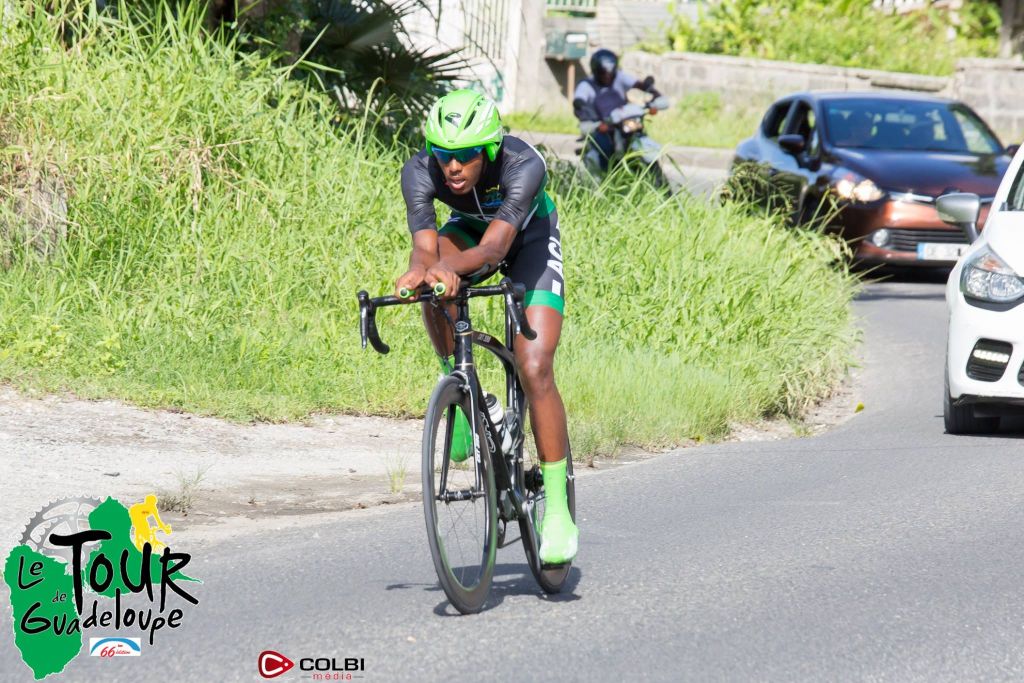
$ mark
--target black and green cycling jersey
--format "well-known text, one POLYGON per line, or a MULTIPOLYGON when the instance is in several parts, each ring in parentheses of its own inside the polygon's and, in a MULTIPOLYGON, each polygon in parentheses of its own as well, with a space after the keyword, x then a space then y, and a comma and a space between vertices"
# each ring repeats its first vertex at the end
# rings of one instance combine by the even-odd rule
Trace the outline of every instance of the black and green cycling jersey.
POLYGON ((451 208, 454 213, 482 232, 492 220, 501 219, 521 230, 535 217, 546 217, 555 206, 545 191, 546 179, 546 164, 538 152, 527 143, 513 136, 506 135, 494 162, 486 161, 480 180, 470 193, 458 196, 447 187, 442 170, 435 158, 424 149, 406 163, 401 174, 402 190, 407 206, 408 225, 411 232, 437 228, 433 201, 437 199, 451 208))
POLYGON ((527 289, 526 305, 546 305, 564 314, 564 284, 560 235, 555 205, 545 190, 547 171, 543 157, 529 144, 513 136, 505 135, 495 161, 484 160, 485 165, 479 180, 469 193, 457 195, 447 186, 442 169, 436 159, 423 149, 404 165, 401 176, 401 185, 407 208, 408 227, 411 232, 437 228, 434 199, 452 208, 451 216, 438 232, 457 239, 465 248, 477 245, 491 220, 502 220, 514 226, 519 232, 506 258, 506 272, 513 281, 523 283, 527 289))

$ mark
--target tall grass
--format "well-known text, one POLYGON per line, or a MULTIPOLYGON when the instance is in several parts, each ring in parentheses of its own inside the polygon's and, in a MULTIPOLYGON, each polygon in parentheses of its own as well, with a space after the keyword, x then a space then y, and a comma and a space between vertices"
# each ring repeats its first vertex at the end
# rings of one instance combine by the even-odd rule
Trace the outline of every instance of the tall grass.
MULTIPOLYGON (((380 330, 394 351, 387 357, 360 350, 354 292, 385 293, 405 266, 410 243, 397 177, 407 151, 371 135, 372 120, 353 127, 337 127, 329 98, 310 92, 264 59, 206 39, 188 18, 141 26, 127 19, 89 23, 71 51, 63 49, 48 18, 8 13, 0 28, 0 178, 20 164, 59 167, 70 189, 68 239, 58 257, 44 263, 26 251, 0 277, 0 378, 34 390, 62 390, 243 419, 290 420, 318 411, 421 415, 438 370, 416 312, 407 306, 380 313, 380 330)), ((685 198, 668 200, 638 185, 622 196, 558 183, 553 186, 561 217, 568 287, 567 320, 557 368, 578 452, 610 451, 623 442, 656 445, 721 435, 729 421, 774 412, 794 413, 831 387, 849 359, 852 280, 833 264, 835 244, 819 235, 789 231, 776 220, 685 198)), ((492 306, 480 319, 496 327, 498 310, 492 306)))

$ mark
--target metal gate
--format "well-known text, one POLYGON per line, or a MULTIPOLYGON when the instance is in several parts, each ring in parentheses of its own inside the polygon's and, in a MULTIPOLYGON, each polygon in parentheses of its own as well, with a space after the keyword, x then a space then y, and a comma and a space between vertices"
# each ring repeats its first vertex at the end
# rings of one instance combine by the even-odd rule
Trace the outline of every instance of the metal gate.
POLYGON ((471 67, 466 85, 480 89, 492 97, 503 110, 502 104, 514 101, 514 93, 520 36, 522 4, 516 0, 434 0, 429 10, 420 9, 404 23, 414 45, 419 48, 439 51, 457 49, 469 60, 471 67))

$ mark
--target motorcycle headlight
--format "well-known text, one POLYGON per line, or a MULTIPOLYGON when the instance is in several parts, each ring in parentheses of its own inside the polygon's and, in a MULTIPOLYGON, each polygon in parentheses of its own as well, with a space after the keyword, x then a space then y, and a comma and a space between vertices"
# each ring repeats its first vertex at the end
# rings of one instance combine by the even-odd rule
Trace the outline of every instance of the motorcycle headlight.
POLYGON ((643 126, 642 120, 638 118, 631 118, 623 122, 622 127, 623 132, 627 133, 627 134, 635 132, 641 129, 643 126))
POLYGON ((1014 301, 1024 296, 1024 280, 993 251, 986 246, 965 263, 962 271, 960 284, 961 292, 970 297, 994 303, 1004 303, 1014 301))
POLYGON ((838 197, 846 201, 864 203, 876 201, 886 197, 885 192, 878 187, 872 180, 863 177, 849 171, 841 170, 836 175, 832 184, 832 189, 838 197))

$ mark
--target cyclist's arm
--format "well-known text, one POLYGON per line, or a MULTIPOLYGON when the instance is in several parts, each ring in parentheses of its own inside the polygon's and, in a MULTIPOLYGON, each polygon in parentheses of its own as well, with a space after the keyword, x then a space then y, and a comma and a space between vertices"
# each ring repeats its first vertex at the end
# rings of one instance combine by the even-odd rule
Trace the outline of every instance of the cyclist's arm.
POLYGON ((436 216, 433 205, 434 191, 425 160, 425 152, 421 152, 408 161, 402 169, 401 180, 402 193, 406 203, 408 225, 412 235, 413 246, 410 254, 408 271, 398 278, 395 287, 396 297, 403 288, 412 290, 423 284, 427 272, 439 259, 436 225, 436 216))
POLYGON ((421 269, 425 271, 435 264, 439 260, 438 237, 438 233, 434 230, 422 230, 413 234, 413 247, 410 254, 409 265, 410 270, 417 269, 421 269))
POLYGON ((407 221, 409 229, 414 235, 421 231, 435 231, 437 226, 434 205, 435 191, 434 182, 430 175, 429 166, 429 158, 424 149, 406 162, 402 169, 401 176, 401 188, 407 211, 407 221))
POLYGON ((443 261, 445 265, 457 274, 463 275, 480 270, 486 264, 495 267, 508 253, 518 233, 518 229, 510 223, 496 217, 489 224, 482 237, 479 245, 447 257, 443 261))
POLYGON ((413 248, 410 254, 409 267, 407 271, 399 277, 395 284, 395 295, 400 297, 403 289, 414 290, 427 281, 427 272, 439 261, 437 239, 437 232, 433 230, 421 230, 413 234, 413 248))

